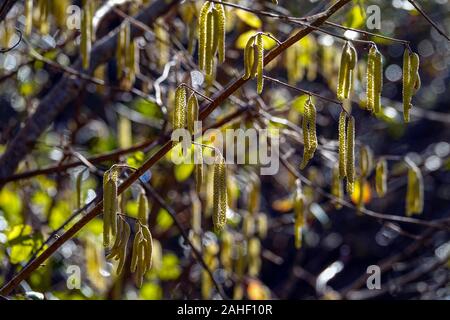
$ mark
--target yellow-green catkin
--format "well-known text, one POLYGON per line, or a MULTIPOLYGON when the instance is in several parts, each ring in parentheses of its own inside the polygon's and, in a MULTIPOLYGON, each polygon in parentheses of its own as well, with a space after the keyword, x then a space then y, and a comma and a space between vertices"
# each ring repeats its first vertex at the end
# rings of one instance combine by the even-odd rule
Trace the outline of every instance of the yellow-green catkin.
POLYGON ((91 32, 92 32, 91 27, 92 22, 88 20, 91 18, 91 14, 89 13, 90 7, 88 4, 83 7, 81 18, 81 49, 82 65, 84 70, 89 69, 90 61, 90 57, 92 41, 91 32))
POLYGON ((311 100, 311 97, 309 97, 304 106, 304 112, 302 122, 302 126, 304 145, 304 150, 303 159, 300 168, 304 169, 308 163, 313 157, 318 145, 316 130, 316 109, 314 105, 311 100))
POLYGON ((131 89, 135 81, 136 76, 139 71, 139 48, 136 40, 130 40, 130 41, 126 58, 127 80, 127 87, 131 89))
POLYGON ((296 187, 294 195, 294 233, 295 247, 300 250, 302 243, 302 230, 305 225, 305 201, 302 189, 301 180, 297 178, 296 183, 296 187))
POLYGON ((419 56, 415 53, 411 52, 409 49, 405 49, 403 57, 403 107, 404 121, 409 123, 410 117, 410 110, 412 107, 411 101, 413 96, 420 86, 420 77, 418 72, 420 63, 419 56))
POLYGON ((356 50, 350 42, 346 42, 342 50, 340 67, 339 71, 337 93, 338 99, 342 101, 349 98, 352 89, 353 83, 353 74, 357 61, 356 50))
POLYGON ((214 22, 215 43, 217 43, 217 50, 218 58, 219 62, 225 62, 225 38, 226 30, 225 26, 226 24, 226 20, 225 9, 223 5, 215 2, 213 12, 214 10, 214 18, 215 24, 214 22))
POLYGON ((256 37, 256 48, 257 56, 256 54, 257 59, 256 62, 257 66, 256 66, 257 88, 257 93, 260 94, 262 93, 264 85, 263 71, 264 65, 264 48, 263 43, 262 34, 258 34, 256 37))
POLYGON ((261 262, 261 246, 260 239, 256 237, 252 237, 252 238, 248 240, 248 272, 249 276, 254 277, 258 276, 261 268, 262 263, 261 262))
POLYGON ((387 162, 385 158, 382 158, 377 162, 375 172, 376 187, 376 191, 379 197, 384 197, 387 191, 387 183, 388 167, 387 162))
POLYGON ((266 214, 261 212, 261 213, 258 214, 256 223, 257 225, 257 230, 258 236, 262 239, 266 238, 268 230, 268 218, 266 214))
POLYGON ((187 127, 191 135, 194 135, 194 126, 196 121, 198 121, 199 111, 199 105, 198 100, 195 94, 196 93, 192 93, 189 98, 188 100, 187 107, 187 127))
POLYGON ((104 230, 103 234, 104 244, 105 247, 108 247, 110 243, 110 239, 111 235, 115 236, 117 232, 117 213, 118 207, 117 184, 117 172, 115 172, 115 169, 110 169, 104 174, 103 181, 103 208, 104 230))
POLYGON ((76 194, 77 198, 76 207, 77 209, 81 208, 82 202, 82 180, 83 178, 84 170, 82 170, 77 174, 76 179, 76 194))
POLYGON ((252 36, 247 42, 244 51, 244 66, 245 72, 243 78, 244 79, 246 80, 252 77, 253 64, 254 60, 254 48, 255 36, 252 36))
POLYGON ((202 220, 202 205, 200 200, 198 196, 195 192, 191 192, 192 211, 191 218, 191 228, 190 237, 191 241, 196 249, 200 251, 201 251, 201 238, 202 226, 201 228, 202 220))
POLYGON ((339 176, 341 179, 345 177, 346 177, 347 173, 346 172, 346 133, 347 113, 345 111, 341 111, 339 118, 338 131, 339 147, 338 145, 339 151, 338 149, 339 163, 339 176))
POLYGON ((148 204, 148 199, 143 190, 139 195, 138 200, 138 218, 141 224, 146 225, 147 223, 147 217, 149 205, 148 204))
POLYGON ((408 178, 407 185, 406 208, 406 215, 409 216, 416 214, 421 214, 423 211, 424 196, 423 185, 423 178, 420 170, 412 161, 408 161, 408 178))
POLYGON ((203 157, 203 153, 202 146, 196 145, 194 145, 194 151, 195 169, 194 167, 195 173, 196 190, 198 194, 199 193, 201 192, 204 178, 204 170, 203 157))
POLYGON ((136 223, 136 229, 137 231, 133 243, 132 252, 131 267, 131 271, 135 273, 136 283, 138 287, 142 286, 144 277, 147 271, 151 268, 152 264, 153 248, 153 241, 152 236, 149 229, 147 225, 143 225, 139 219, 136 223))
POLYGON ((259 211, 260 207, 260 200, 261 190, 259 177, 253 174, 252 174, 250 183, 248 186, 248 211, 253 215, 254 215, 259 211))
POLYGON ((111 259, 118 260, 119 262, 117 267, 116 274, 120 275, 122 273, 123 269, 126 259, 126 255, 129 238, 131 233, 131 229, 127 222, 121 217, 119 217, 118 222, 118 231, 116 236, 115 241, 111 250, 106 259, 111 259))
POLYGON ((221 263, 224 268, 224 269, 228 274, 232 274, 233 270, 233 255, 234 241, 234 237, 232 233, 228 231, 224 230, 224 232, 222 232, 221 239, 222 240, 221 245, 220 259, 221 263))
POLYGON ((216 231, 222 231, 225 226, 226 222, 227 200, 226 170, 225 160, 222 155, 218 155, 215 160, 214 167, 214 179, 213 202, 213 221, 214 227, 216 231))
POLYGON ((33 24, 33 0, 25 0, 25 6, 24 10, 25 20, 25 34, 26 36, 30 36, 32 32, 33 24))
POLYGON ((333 202, 336 209, 340 209, 342 208, 342 204, 343 203, 339 202, 343 200, 344 191, 343 193, 343 185, 341 177, 340 179, 339 165, 335 165, 332 170, 332 176, 331 191, 332 195, 337 199, 333 201, 333 202))
POLYGON ((120 27, 118 36, 116 52, 117 75, 117 79, 121 79, 126 67, 127 56, 129 48, 130 40, 130 23, 126 20, 120 27))
MULTIPOLYGON (((218 268, 219 264, 217 257, 219 251, 219 247, 216 243, 212 241, 205 246, 204 255, 203 257, 206 264, 211 272, 215 272, 218 268)), ((213 283, 209 273, 205 270, 202 270, 201 279, 201 291, 203 299, 210 299, 211 297, 213 287, 213 283)))
POLYGON ((355 175, 355 169, 354 171, 355 165, 355 120, 353 116, 350 116, 347 126, 346 145, 346 167, 347 187, 347 191, 350 195, 353 191, 355 175))
POLYGON ((219 62, 223 62, 225 59, 225 46, 226 20, 225 9, 222 4, 206 1, 200 10, 199 23, 199 66, 201 70, 205 71, 206 75, 210 77, 214 74, 214 60, 217 53, 219 62))
POLYGON ((38 18, 39 26, 39 30, 42 34, 46 34, 50 31, 50 26, 48 21, 49 9, 49 0, 38 0, 38 10, 39 14, 38 18))
POLYGON ((381 108, 381 102, 382 80, 383 79, 382 72, 382 56, 375 45, 372 45, 369 51, 367 71, 367 109, 372 112, 376 114, 380 112, 381 108))
POLYGON ((369 146, 362 146, 360 150, 360 172, 361 176, 366 177, 368 177, 371 173, 373 169, 373 153, 369 146))
POLYGON ((186 109, 187 103, 186 98, 187 100, 187 95, 186 90, 184 86, 180 85, 176 90, 175 97, 174 119, 173 122, 173 130, 180 129, 184 129, 186 124, 186 109))

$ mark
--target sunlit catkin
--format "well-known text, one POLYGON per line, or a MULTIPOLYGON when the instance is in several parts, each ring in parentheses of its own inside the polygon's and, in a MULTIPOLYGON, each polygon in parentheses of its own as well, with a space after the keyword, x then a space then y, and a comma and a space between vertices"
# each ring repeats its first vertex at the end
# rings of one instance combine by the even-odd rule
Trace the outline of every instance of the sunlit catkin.
POLYGON ((213 206, 213 221, 214 227, 216 231, 221 231, 225 226, 226 222, 227 200, 226 172, 226 168, 225 159, 221 155, 217 155, 214 165, 214 175, 213 206))
POLYGON ((408 167, 408 180, 407 185, 406 208, 406 215, 410 216, 414 214, 421 214, 423 210, 424 195, 423 186, 423 180, 421 172, 419 168, 411 161, 407 161, 408 167))
POLYGON ((362 177, 368 177, 372 171, 373 169, 373 153, 371 149, 367 146, 362 146, 360 150, 360 164, 359 162, 360 168, 360 173, 362 177))
POLYGON ((254 60, 254 46, 255 38, 253 35, 247 42, 244 51, 244 66, 245 72, 243 78, 246 80, 252 77, 253 64, 254 60))
POLYGON ((226 34, 225 25, 226 21, 225 20, 226 16, 225 15, 225 9, 223 5, 215 2, 213 12, 214 10, 214 27, 215 39, 215 43, 217 43, 217 50, 218 58, 219 62, 225 62, 225 32, 226 34))
POLYGON ((76 192, 77 200, 76 205, 77 209, 81 208, 82 200, 82 182, 84 171, 85 170, 82 170, 77 174, 76 179, 76 192))
POLYGON ((138 201, 138 218, 141 224, 145 225, 147 224, 147 220, 148 208, 149 208, 147 196, 146 196, 144 191, 143 191, 139 194, 138 201))
POLYGON ((131 267, 131 271, 136 273, 136 283, 138 287, 142 287, 143 280, 146 273, 151 267, 152 263, 153 240, 149 229, 147 225, 143 225, 139 220, 136 223, 136 229, 137 231, 133 243, 132 252, 131 267))
POLYGON ((194 145, 194 150, 195 170, 195 175, 196 189, 197 193, 200 193, 203 184, 204 176, 203 154, 202 146, 194 145))
POLYGON ((347 126, 346 145, 346 163, 347 191, 350 195, 353 191, 353 189, 355 174, 355 169, 354 171, 355 165, 355 120, 353 116, 350 116, 347 126))
POLYGON ((350 93, 352 89, 353 79, 353 72, 357 61, 356 50, 350 42, 346 42, 342 49, 340 67, 339 71, 338 80, 337 93, 338 99, 342 101, 350 97, 350 93))
POLYGON ((174 113, 173 128, 174 130, 179 129, 184 129, 186 124, 186 103, 187 105, 186 98, 187 100, 186 94, 187 96, 186 90, 184 86, 180 85, 176 90, 175 97, 175 104, 174 113))
POLYGON ((251 277, 255 277, 258 276, 261 268, 261 243, 259 238, 255 237, 254 237, 248 240, 248 272, 251 277))
POLYGON ((342 204, 343 203, 339 202, 343 200, 343 185, 342 181, 340 177, 339 169, 339 165, 335 165, 333 168, 332 173, 331 194, 336 198, 333 202, 336 209, 340 209, 342 208, 342 204))
POLYGON ((119 217, 118 222, 118 231, 116 236, 115 241, 111 250, 106 259, 111 259, 118 260, 119 262, 117 267, 116 274, 119 275, 122 273, 123 269, 126 259, 126 255, 129 238, 131 233, 131 229, 127 222, 121 217, 119 217))
POLYGON ((384 197, 387 191, 387 181, 388 169, 387 162, 385 158, 382 158, 377 162, 375 172, 375 179, 376 191, 379 197, 384 197))
POLYGON ((297 178, 296 183, 296 189, 294 195, 294 233, 295 247, 300 250, 302 243, 302 229, 305 224, 305 204, 304 197, 302 189, 301 180, 297 178))
POLYGON ((346 169, 346 130, 347 114, 345 111, 341 111, 339 118, 338 133, 339 144, 338 148, 339 148, 338 152, 339 160, 339 175, 341 179, 347 176, 346 169))
POLYGON ((418 89, 420 82, 420 77, 418 71, 420 62, 419 57, 416 53, 410 52, 410 49, 405 49, 403 57, 403 107, 404 121, 409 123, 410 117, 410 110, 412 106, 411 101, 413 96, 418 89))
POLYGON ((199 66, 201 70, 204 70, 205 66, 206 43, 207 25, 207 16, 211 6, 210 2, 206 1, 202 7, 200 11, 199 20, 199 54, 199 66))
POLYGON ((261 212, 261 213, 258 214, 257 219, 257 228, 258 236, 262 239, 266 238, 268 230, 268 218, 266 214, 261 212))
POLYGON ((233 270, 233 255, 234 241, 234 237, 232 233, 228 231, 225 230, 222 234, 221 236, 222 242, 220 255, 220 259, 221 263, 224 268, 224 269, 228 274, 232 274, 233 270))

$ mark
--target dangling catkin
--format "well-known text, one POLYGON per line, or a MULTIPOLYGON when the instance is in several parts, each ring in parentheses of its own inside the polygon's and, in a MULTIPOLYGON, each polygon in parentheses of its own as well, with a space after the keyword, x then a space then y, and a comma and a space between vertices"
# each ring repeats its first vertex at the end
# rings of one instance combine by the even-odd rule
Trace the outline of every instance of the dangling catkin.
POLYGON ((360 150, 360 172, 362 177, 368 177, 370 174, 373 168, 373 154, 371 149, 367 146, 362 146, 360 150))
POLYGON ((211 3, 207 1, 208 2, 205 2, 200 11, 199 20, 199 66, 201 70, 205 70, 206 52, 206 37, 208 25, 207 24, 207 16, 211 6, 211 3))
POLYGON ((313 157, 318 145, 316 131, 316 110, 311 100, 311 97, 309 97, 304 106, 304 113, 302 121, 302 126, 304 145, 304 150, 303 159, 300 168, 304 169, 308 163, 313 157))
POLYGON ((88 69, 90 64, 91 42, 92 42, 91 33, 91 23, 89 20, 90 16, 89 11, 89 5, 85 5, 82 11, 81 20, 81 48, 82 66, 84 70, 88 69))
POLYGON ((81 208, 82 198, 82 181, 84 170, 82 170, 77 174, 76 179, 76 186, 77 204, 77 209, 81 208))
POLYGON ((346 83, 348 77, 349 69, 349 61, 350 57, 348 51, 348 42, 346 42, 342 50, 341 57, 338 79, 337 94, 339 100, 344 100, 346 95, 345 91, 346 83))
POLYGON ((407 186, 406 209, 406 215, 410 216, 414 214, 421 214, 423 210, 424 195, 423 194, 423 180, 422 175, 420 170, 412 161, 408 161, 408 182, 407 186))
POLYGON ((174 130, 179 129, 184 129, 186 124, 186 90, 184 86, 180 85, 176 90, 175 97, 175 104, 174 115, 173 128, 174 130))
POLYGON ((345 177, 346 177, 347 173, 346 172, 346 126, 347 114, 345 111, 341 111, 339 118, 338 134, 339 142, 339 176, 341 179, 345 177))
POLYGON ((355 145, 355 119, 351 115, 347 125, 346 148, 346 163, 347 191, 350 195, 353 191, 353 189, 355 174, 354 170, 355 166, 355 149, 354 151, 355 145))
POLYGON ((32 31, 33 23, 33 0, 25 0, 25 13, 24 11, 25 19, 25 34, 26 36, 30 36, 32 31))
POLYGON ((148 199, 143 190, 139 195, 138 200, 138 218, 141 224, 145 225, 147 224, 147 220, 148 208, 149 207, 148 203, 148 199))
POLYGON ((224 158, 219 154, 216 158, 214 165, 214 176, 213 205, 213 221, 214 227, 216 231, 221 231, 225 226, 226 222, 227 200, 226 172, 226 166, 224 158))
POLYGON ((126 252, 129 239, 131 232, 130 226, 128 224, 121 216, 118 220, 118 230, 116 238, 113 246, 107 258, 108 259, 114 259, 119 261, 116 272, 117 275, 121 274, 125 263, 126 257, 126 252))
POLYGON ((104 244, 105 247, 108 247, 110 243, 110 235, 116 236, 117 230, 117 211, 118 207, 117 184, 117 175, 114 171, 114 169, 111 169, 104 174, 103 183, 103 208, 104 230, 103 234, 104 244))
POLYGON ((376 191, 379 197, 384 197, 387 191, 387 179, 388 169, 387 162, 385 158, 382 158, 377 162, 375 172, 376 187, 376 191))
POLYGON ((262 239, 266 238, 268 230, 268 219, 266 214, 264 213, 259 213, 257 217, 257 226, 258 236, 262 239))
POLYGON ((333 202, 336 209, 341 209, 342 207, 342 203, 338 200, 343 200, 343 186, 339 171, 339 165, 336 165, 333 167, 332 174, 331 193, 337 200, 333 202))
POLYGON ((225 25, 225 10, 223 5, 215 2, 214 7, 214 33, 215 43, 217 43, 217 47, 218 57, 219 62, 225 62, 225 32, 226 34, 225 25))
POLYGON ((369 51, 367 71, 367 109, 372 112, 376 113, 380 113, 381 104, 382 78, 382 57, 376 46, 372 45, 369 51))
POLYGON ((254 44, 255 38, 253 35, 247 42, 246 46, 244 50, 244 63, 245 73, 243 77, 246 80, 252 77, 253 64, 254 56, 254 44))
POLYGON ((305 209, 304 196, 302 191, 301 180, 297 178, 296 183, 296 188, 294 196, 294 217, 295 221, 294 226, 295 247, 300 250, 302 243, 302 229, 305 224, 305 215, 304 211, 305 209))
POLYGON ((257 93, 260 94, 262 93, 264 84, 263 72, 264 62, 264 49, 262 36, 263 35, 259 34, 256 37, 256 48, 257 56, 256 54, 257 60, 256 59, 257 68, 256 66, 257 86, 257 93))
POLYGON ((261 245, 260 240, 256 237, 254 237, 248 240, 248 270, 249 274, 251 277, 255 277, 259 274, 261 267, 261 256, 260 258, 261 251, 261 245))
POLYGON ((211 75, 213 70, 214 60, 213 43, 215 34, 214 33, 214 16, 212 11, 207 12, 206 21, 207 28, 206 33, 206 40, 205 61, 205 72, 207 75, 211 75))
POLYGON ((420 65, 419 56, 415 53, 410 52, 409 49, 405 49, 403 57, 403 105, 404 121, 409 122, 410 117, 409 113, 412 106, 411 102, 413 94, 418 90, 418 86, 420 83, 420 78, 418 74, 419 63, 420 65))

